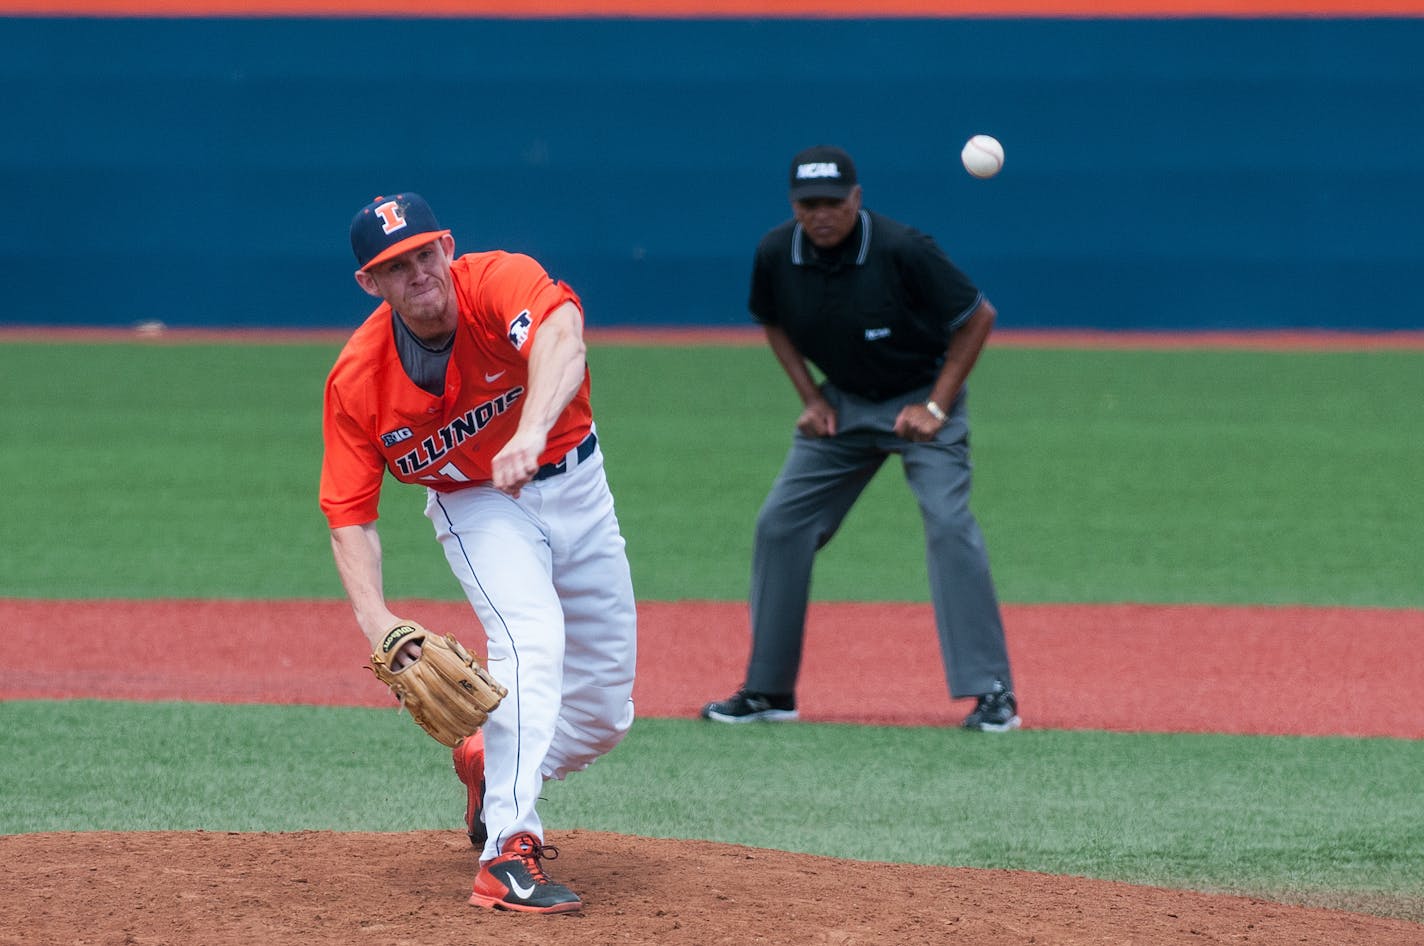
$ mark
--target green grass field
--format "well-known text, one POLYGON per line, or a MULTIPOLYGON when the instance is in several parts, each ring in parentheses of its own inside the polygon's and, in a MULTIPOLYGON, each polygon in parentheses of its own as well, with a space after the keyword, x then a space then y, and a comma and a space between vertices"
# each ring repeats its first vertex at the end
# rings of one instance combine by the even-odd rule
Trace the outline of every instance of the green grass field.
MULTIPOLYGON (((640 720, 625 745, 587 772, 549 788, 544 817, 551 825, 716 840, 866 859, 1030 869, 1279 898, 1424 920, 1423 744, 1409 741, 1033 732, 988 740, 952 730, 807 725, 729 730, 686 720, 640 720), (737 787, 750 785, 760 801, 750 814, 737 787)), ((1192 602, 1424 607, 1424 514, 1417 487, 1424 456, 1424 353, 1088 352, 990 348, 972 381, 976 500, 1005 602, 1192 602)), ((316 500, 321 386, 336 346, 66 345, 19 343, 0 346, 0 596, 51 598, 300 598, 341 596, 316 500)), ((445 756, 394 713, 367 710, 77 702, 0 702, 0 832, 121 829, 361 830, 454 827, 461 815, 445 756), (407 823, 390 824, 389 786, 410 783, 420 799, 407 823)), ((610 347, 592 351, 595 409, 641 599, 741 599, 744 591, 752 520, 783 455, 798 406, 769 353, 759 349, 610 347)), ((917 514, 893 462, 872 486, 817 566, 818 598, 926 601, 917 514)), ((387 587, 393 597, 458 598, 412 489, 391 489, 382 505, 387 587)))
MULTIPOLYGON (((1424 353, 1097 352, 989 349, 971 382, 976 510, 985 529, 1002 599, 1012 602, 1260 603, 1424 607, 1424 511, 1417 485, 1424 455, 1424 353)), ((0 472, 6 540, 0 552, 0 595, 35 597, 340 597, 315 493, 320 463, 319 407, 335 346, 77 345, 12 344, 0 349, 0 472)), ((745 594, 752 522, 787 446, 798 403, 769 353, 758 348, 614 348, 592 350, 595 410, 641 599, 739 599, 745 594)), ((927 601, 918 514, 892 459, 818 561, 817 597, 927 601)), ((381 514, 389 591, 399 597, 458 598, 423 515, 420 489, 387 489, 381 514)))

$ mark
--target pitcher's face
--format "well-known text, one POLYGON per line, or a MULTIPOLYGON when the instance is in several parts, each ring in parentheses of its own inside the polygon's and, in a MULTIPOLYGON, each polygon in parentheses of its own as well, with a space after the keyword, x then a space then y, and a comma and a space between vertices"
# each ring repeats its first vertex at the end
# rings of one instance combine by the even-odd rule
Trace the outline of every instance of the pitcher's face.
POLYGON ((451 271, 453 256, 453 237, 447 234, 376 265, 367 270, 356 272, 357 281, 367 293, 387 301, 418 337, 446 334, 453 329, 458 312, 451 271))

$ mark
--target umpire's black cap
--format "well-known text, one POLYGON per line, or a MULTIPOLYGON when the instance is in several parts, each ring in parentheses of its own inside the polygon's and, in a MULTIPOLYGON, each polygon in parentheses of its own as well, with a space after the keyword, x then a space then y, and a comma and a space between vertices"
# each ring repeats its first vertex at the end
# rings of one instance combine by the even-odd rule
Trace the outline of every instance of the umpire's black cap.
POLYGON ((815 198, 831 198, 839 200, 848 196, 857 183, 855 166, 849 154, 841 148, 824 145, 819 145, 804 150, 797 154, 791 162, 789 179, 790 199, 794 201, 815 198))
POLYGON ((350 239, 359 269, 363 270, 419 246, 437 239, 452 231, 441 228, 428 204, 419 194, 404 192, 388 197, 377 197, 358 212, 350 224, 350 239))

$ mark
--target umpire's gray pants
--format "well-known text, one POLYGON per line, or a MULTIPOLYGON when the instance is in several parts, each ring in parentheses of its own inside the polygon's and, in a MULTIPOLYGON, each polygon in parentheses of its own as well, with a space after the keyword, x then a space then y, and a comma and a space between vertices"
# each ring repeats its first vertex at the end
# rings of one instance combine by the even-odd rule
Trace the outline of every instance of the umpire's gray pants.
POLYGON ((926 400, 927 388, 884 402, 869 402, 826 384, 821 389, 837 412, 838 432, 833 438, 811 438, 797 433, 782 469, 758 515, 752 563, 750 606, 753 640, 745 688, 764 693, 794 693, 801 662, 806 614, 814 556, 832 537, 859 496, 890 453, 901 455, 907 481, 918 501, 924 525, 929 583, 949 692, 953 699, 991 692, 997 679, 1012 688, 1004 631, 981 531, 969 508, 971 480, 966 395, 961 391, 935 441, 909 443, 892 432, 895 417, 904 405, 926 400))

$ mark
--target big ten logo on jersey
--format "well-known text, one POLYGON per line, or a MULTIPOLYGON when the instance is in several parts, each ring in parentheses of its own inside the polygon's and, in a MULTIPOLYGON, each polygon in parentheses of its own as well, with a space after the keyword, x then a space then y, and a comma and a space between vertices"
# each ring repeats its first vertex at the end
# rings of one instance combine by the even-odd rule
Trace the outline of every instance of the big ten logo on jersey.
POLYGON ((511 322, 508 334, 509 341, 518 349, 522 348, 528 336, 532 322, 530 316, 530 310, 525 309, 511 322))
POLYGON ((382 434, 380 439, 385 447, 392 447, 413 437, 413 431, 408 427, 404 427, 382 434))
POLYGON ((407 224, 404 214, 404 208, 395 200, 391 200, 377 206, 373 212, 381 218, 383 234, 388 235, 397 230, 404 228, 407 224))

